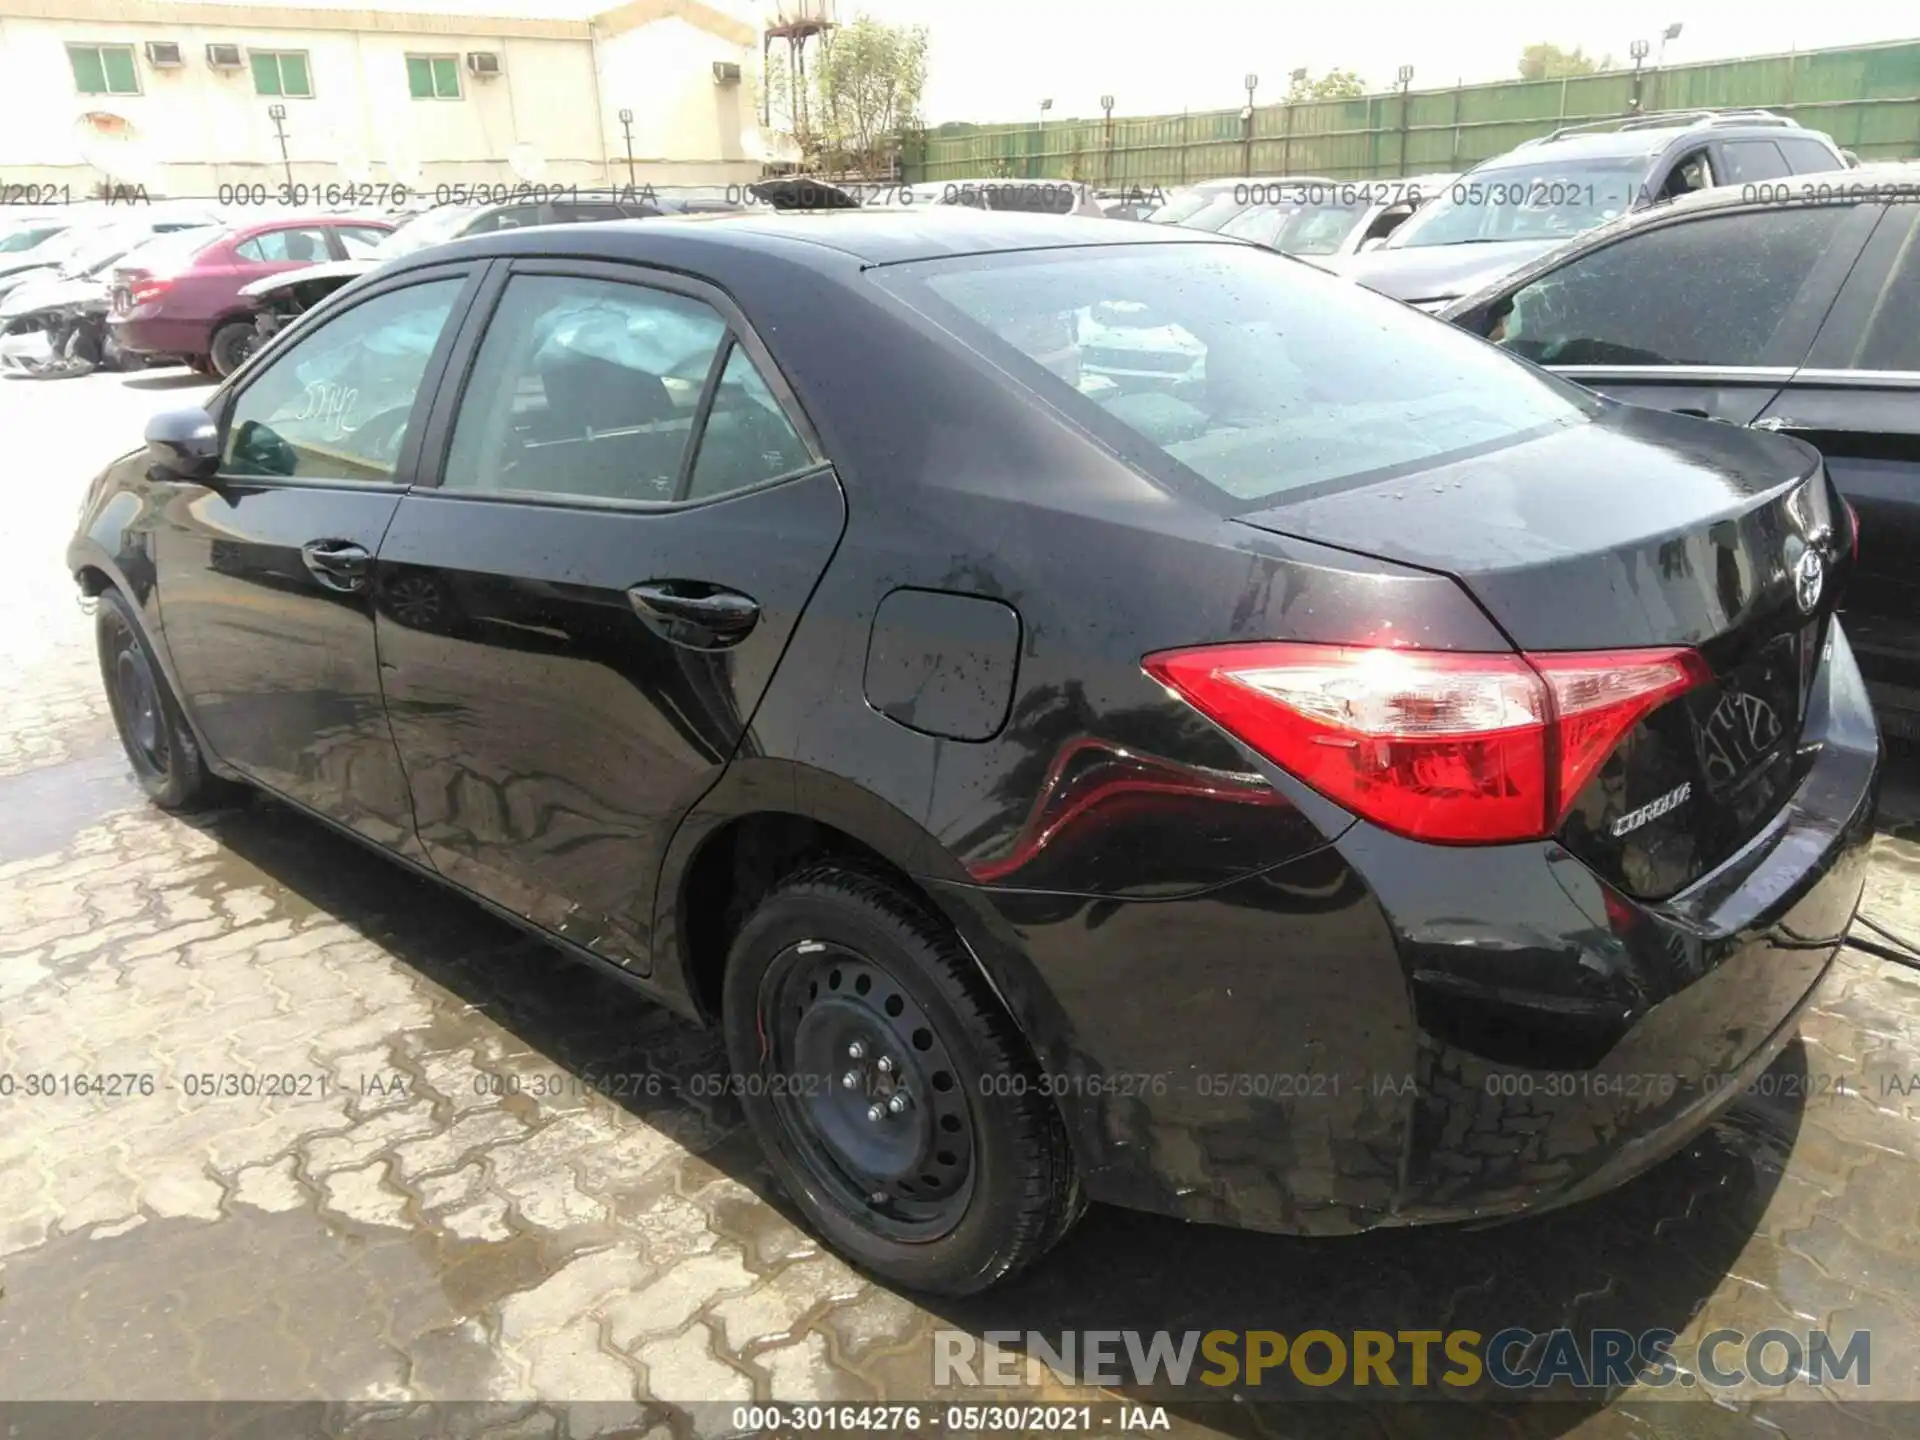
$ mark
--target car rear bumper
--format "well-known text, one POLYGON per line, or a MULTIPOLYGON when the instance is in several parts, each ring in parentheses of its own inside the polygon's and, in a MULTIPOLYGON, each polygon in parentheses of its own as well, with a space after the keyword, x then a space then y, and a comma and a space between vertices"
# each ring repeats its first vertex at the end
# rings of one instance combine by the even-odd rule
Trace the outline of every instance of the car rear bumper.
POLYGON ((1880 766, 1880 744, 1857 667, 1837 624, 1809 706, 1798 787, 1762 833, 1686 892, 1655 904, 1626 898, 1554 843, 1483 848, 1424 846, 1357 823, 1319 852, 1193 897, 1151 903, 948 885, 938 891, 1036 1041, 1046 1089, 1060 1100, 1092 1198, 1191 1218, 1285 1232, 1331 1234, 1402 1224, 1489 1219, 1571 1203, 1613 1187, 1679 1148, 1752 1083, 1787 1044, 1844 939, 1863 886, 1880 766))
POLYGON ((109 315, 108 327, 115 342, 122 351, 140 355, 191 355, 205 352, 207 336, 203 322, 140 315, 136 312, 128 315, 109 315))

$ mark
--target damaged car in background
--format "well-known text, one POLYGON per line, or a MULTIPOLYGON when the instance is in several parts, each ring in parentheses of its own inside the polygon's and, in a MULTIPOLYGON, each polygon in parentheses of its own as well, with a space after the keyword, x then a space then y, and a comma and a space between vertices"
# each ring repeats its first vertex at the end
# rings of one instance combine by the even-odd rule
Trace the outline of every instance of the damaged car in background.
POLYGON ((143 225, 101 227, 71 251, 64 265, 32 271, 0 295, 0 373, 48 379, 85 375, 97 369, 138 369, 144 362, 120 350, 106 323, 112 304, 111 274, 117 266, 180 244, 181 237, 214 236, 218 227, 203 223, 162 233, 143 225))
POLYGON ((515 202, 477 208, 455 204, 441 205, 408 218, 364 254, 264 276, 241 287, 239 296, 250 308, 254 332, 239 358, 259 350, 272 336, 339 289, 391 261, 460 238, 537 225, 562 225, 741 209, 741 205, 704 192, 675 193, 646 188, 641 191, 578 191, 565 200, 515 202))

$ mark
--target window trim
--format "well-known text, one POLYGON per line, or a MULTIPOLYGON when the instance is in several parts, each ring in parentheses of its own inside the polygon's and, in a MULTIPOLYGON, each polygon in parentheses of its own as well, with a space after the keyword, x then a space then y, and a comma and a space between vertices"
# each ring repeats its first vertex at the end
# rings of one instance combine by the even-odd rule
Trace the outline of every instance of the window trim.
POLYGON ((216 425, 220 455, 224 459, 233 412, 242 398, 293 346, 369 302, 412 287, 454 279, 465 281, 425 368, 408 423, 408 434, 390 480, 367 480, 333 477, 235 475, 218 470, 209 486, 226 490, 308 488, 335 490, 404 492, 415 485, 423 457, 422 444, 457 340, 463 338, 478 286, 488 273, 488 265, 467 262, 402 272, 357 292, 344 304, 333 303, 332 297, 275 335, 265 348, 208 399, 207 408, 216 425), (308 317, 323 317, 317 325, 308 317))
POLYGON ((70 70, 78 94, 88 96, 125 97, 142 95, 144 91, 139 71, 137 47, 130 43, 102 41, 88 42, 71 40, 64 47, 68 55, 70 70), (76 51, 93 51, 100 59, 103 81, 108 87, 97 92, 81 88, 79 76, 73 67, 73 56, 76 51), (133 77, 133 89, 124 91, 114 90, 106 73, 104 56, 107 51, 122 51, 127 54, 133 77))
MULTIPOLYGON (((1618 375, 1629 370, 1648 376, 1682 378, 1688 370, 1720 373, 1795 368, 1807 361, 1872 232, 1873 224, 1848 215, 1837 223, 1833 243, 1815 263, 1782 314, 1780 323, 1758 365, 1664 366, 1646 364, 1578 367, 1592 373, 1618 375), (1829 267, 1838 273, 1827 283, 1819 284, 1829 267), (1780 358, 1781 351, 1795 352, 1793 358, 1780 358), (1804 343, 1784 344, 1798 336, 1804 338, 1804 343), (1850 237, 1849 226, 1859 233, 1850 237)), ((1496 293, 1455 318, 1455 322, 1485 314, 1498 304, 1510 304, 1520 292, 1548 276, 1556 275, 1618 245, 1679 226, 1709 223, 1717 220, 1805 209, 1825 209, 1844 204, 1856 208, 1862 202, 1823 198, 1785 205, 1744 204, 1664 216, 1656 222, 1633 226, 1622 233, 1568 255, 1553 253, 1501 286, 1496 293)), ((1576 368, 1531 361, 1556 374, 1570 374, 1576 368)))
POLYGON ((1826 316, 1820 332, 1803 363, 1806 370, 1834 373, 1870 373, 1850 368, 1867 344, 1871 322, 1902 258, 1911 250, 1913 263, 1920 267, 1920 202, 1863 200, 1856 202, 1882 211, 1826 316))
POLYGON ((290 49, 255 49, 248 47, 249 70, 253 73, 256 96, 263 98, 286 99, 314 99, 315 92, 310 51, 290 49), (285 78, 282 60, 294 55, 301 59, 306 76, 307 88, 305 92, 296 94, 285 89, 285 78), (275 63, 276 83, 281 87, 272 93, 260 91, 257 71, 253 71, 253 62, 261 58, 271 58, 275 63))
POLYGON ((407 71, 407 83, 410 99, 420 101, 456 102, 465 99, 464 83, 460 70, 460 55, 456 52, 405 52, 403 58, 407 71), (415 93, 412 82, 411 63, 416 60, 426 62, 434 93, 427 95, 415 93), (450 95, 440 94, 438 76, 434 66, 434 61, 450 61, 454 68, 454 93, 450 95))
POLYGON ((786 376, 730 296, 715 285, 692 276, 641 263, 596 258, 571 260, 522 256, 497 259, 482 289, 468 300, 468 323, 441 379, 440 392, 425 427, 413 491, 452 500, 633 513, 671 513, 729 501, 832 468, 832 464, 786 376), (813 459, 809 463, 750 485, 699 498, 684 498, 724 364, 711 365, 694 410, 693 425, 672 499, 657 501, 510 491, 477 491, 446 488, 443 483, 457 420, 482 346, 509 281, 516 277, 533 275, 592 279, 673 293, 708 305, 720 316, 724 332, 715 359, 722 362, 739 345, 755 365, 794 432, 813 459))

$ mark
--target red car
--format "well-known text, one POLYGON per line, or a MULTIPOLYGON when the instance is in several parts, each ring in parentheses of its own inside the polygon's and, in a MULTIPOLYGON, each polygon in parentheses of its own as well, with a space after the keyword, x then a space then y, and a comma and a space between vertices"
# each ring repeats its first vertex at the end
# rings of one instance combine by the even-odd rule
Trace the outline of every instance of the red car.
POLYGON ((209 243, 203 235, 183 236, 177 250, 143 253, 143 266, 115 270, 109 327, 120 349, 151 362, 173 359, 224 378, 249 354, 254 335, 250 304, 240 296, 241 287, 264 276, 332 260, 359 258, 395 227, 386 220, 353 216, 316 216, 250 224, 225 230, 209 243))

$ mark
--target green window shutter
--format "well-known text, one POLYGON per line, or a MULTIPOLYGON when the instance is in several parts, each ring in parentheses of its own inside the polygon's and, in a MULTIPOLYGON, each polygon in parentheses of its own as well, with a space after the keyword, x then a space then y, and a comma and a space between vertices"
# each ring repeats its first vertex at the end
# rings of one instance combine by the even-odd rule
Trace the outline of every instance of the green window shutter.
POLYGON ((276 96, 282 94, 278 58, 272 54, 254 52, 249 55, 257 95, 276 96))
POLYGON ((99 49, 91 47, 75 47, 68 50, 77 89, 84 94, 107 94, 107 83, 99 49))
POLYGON ((283 95, 298 97, 310 97, 312 92, 305 53, 287 53, 280 57, 280 75, 283 95))
POLYGON ((108 92, 115 94, 137 94, 138 88, 132 49, 120 47, 103 47, 99 52, 103 66, 108 92))
POLYGON ((439 98, 458 98, 460 93, 459 84, 459 71, 456 59, 452 57, 435 57, 432 62, 434 75, 435 91, 439 98))
POLYGON ((409 91, 413 98, 434 98, 434 80, 431 62, 427 57, 408 56, 406 61, 408 74, 409 91))

